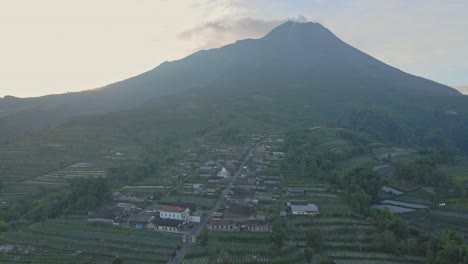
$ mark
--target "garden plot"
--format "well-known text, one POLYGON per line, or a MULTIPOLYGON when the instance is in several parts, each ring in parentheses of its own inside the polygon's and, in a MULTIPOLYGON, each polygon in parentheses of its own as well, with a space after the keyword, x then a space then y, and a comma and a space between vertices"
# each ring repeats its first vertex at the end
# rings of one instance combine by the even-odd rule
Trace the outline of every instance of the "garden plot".
POLYGON ((393 197, 392 199, 403 202, 408 203, 413 203, 425 205, 431 205, 431 203, 429 200, 409 195, 399 195, 401 196, 393 197))
POLYGON ((409 208, 414 209, 423 209, 428 208, 428 206, 417 204, 403 202, 391 200, 384 200, 380 202, 383 204, 392 205, 409 208))
POLYGON ((405 263, 424 263, 425 258, 414 256, 398 255, 386 253, 374 252, 360 252, 352 251, 334 250, 330 250, 326 252, 330 258, 337 259, 344 259, 349 258, 355 260, 362 259, 366 260, 391 261, 401 261, 405 263))
POLYGON ((375 209, 382 210, 388 210, 393 213, 406 213, 415 211, 415 209, 412 209, 398 206, 390 205, 384 205, 378 204, 380 205, 372 205, 371 207, 375 209))
POLYGON ((385 159, 389 157, 393 158, 401 156, 412 156, 417 154, 417 150, 409 148, 394 146, 393 146, 389 148, 384 148, 374 149, 373 152, 376 157, 380 159, 385 159))

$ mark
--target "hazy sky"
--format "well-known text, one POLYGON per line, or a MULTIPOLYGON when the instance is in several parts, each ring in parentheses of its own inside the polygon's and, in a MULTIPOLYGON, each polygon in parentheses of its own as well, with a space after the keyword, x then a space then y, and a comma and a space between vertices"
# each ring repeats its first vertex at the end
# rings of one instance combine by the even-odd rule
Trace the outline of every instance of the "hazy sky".
POLYGON ((468 0, 389 0, 385 1, 363 0, 192 0, 0 0, 0 95, 33 96, 94 88, 138 74, 153 68, 164 61, 179 59, 197 50, 217 47, 244 38, 259 38, 274 27, 288 19, 318 21, 335 33, 341 39, 375 57, 403 70, 452 86, 468 85, 468 0))

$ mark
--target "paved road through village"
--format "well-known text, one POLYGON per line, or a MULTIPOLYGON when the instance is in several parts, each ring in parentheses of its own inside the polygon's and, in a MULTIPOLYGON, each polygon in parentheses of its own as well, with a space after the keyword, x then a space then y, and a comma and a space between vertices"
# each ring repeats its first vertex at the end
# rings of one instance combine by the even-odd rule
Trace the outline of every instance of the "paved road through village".
POLYGON ((213 215, 220 207, 223 204, 225 196, 231 191, 232 186, 236 181, 238 177, 241 173, 246 163, 257 146, 252 147, 242 162, 238 169, 230 179, 225 188, 221 193, 215 204, 211 209, 205 216, 200 224, 197 228, 186 234, 186 243, 183 244, 178 252, 177 252, 175 257, 171 259, 168 263, 171 264, 176 264, 180 263, 183 257, 186 253, 190 247, 192 243, 192 236, 198 237, 201 233, 207 226, 208 223, 213 216, 213 215))

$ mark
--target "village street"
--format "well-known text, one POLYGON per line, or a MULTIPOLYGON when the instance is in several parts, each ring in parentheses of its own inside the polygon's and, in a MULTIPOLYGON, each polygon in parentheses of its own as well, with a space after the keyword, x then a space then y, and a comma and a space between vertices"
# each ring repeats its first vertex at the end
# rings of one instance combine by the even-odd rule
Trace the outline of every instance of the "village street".
POLYGON ((213 215, 220 207, 223 203, 226 195, 230 193, 232 185, 234 184, 239 176, 242 172, 243 168, 248 160, 250 159, 251 155, 254 151, 258 145, 254 145, 256 146, 252 147, 240 165, 238 169, 232 176, 227 184, 225 189, 221 193, 215 204, 211 209, 206 215, 198 227, 194 229, 189 233, 186 234, 186 241, 181 247, 174 258, 168 263, 175 264, 180 263, 183 257, 190 247, 192 243, 192 237, 198 237, 203 231, 207 226, 213 215))

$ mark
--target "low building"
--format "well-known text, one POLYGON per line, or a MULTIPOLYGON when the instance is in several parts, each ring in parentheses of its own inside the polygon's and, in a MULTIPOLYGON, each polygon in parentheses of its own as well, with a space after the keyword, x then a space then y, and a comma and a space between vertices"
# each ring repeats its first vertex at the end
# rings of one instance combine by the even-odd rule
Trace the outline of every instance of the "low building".
POLYGON ((306 205, 292 205, 290 206, 291 212, 294 215, 319 215, 319 210, 317 206, 313 204, 308 204, 306 205))
POLYGON ((216 193, 217 189, 218 191, 218 186, 214 184, 205 184, 204 186, 203 184, 201 188, 207 193, 211 194, 216 193))
POLYGON ((155 219, 155 216, 150 214, 134 214, 132 213, 129 218, 128 221, 128 226, 131 227, 138 229, 154 229, 155 225, 151 222, 155 219))
POLYGON ((129 212, 133 212, 137 210, 137 208, 134 204, 130 203, 117 203, 115 207, 115 209, 122 211, 129 212))
POLYGON ((208 224, 208 229, 216 231, 240 231, 240 227, 237 225, 236 221, 228 220, 211 220, 208 224))
POLYGON ((178 231, 183 224, 182 220, 166 219, 157 218, 153 221, 156 230, 169 231, 178 231))
POLYGON ((271 224, 263 220, 248 220, 250 221, 246 221, 242 226, 242 230, 250 232, 272 232, 272 228, 271 224))
POLYGON ((287 194, 291 196, 300 196, 305 195, 305 188, 297 187, 289 187, 291 188, 287 188, 287 194))
POLYGON ((289 200, 287 204, 288 207, 289 205, 289 207, 293 205, 307 205, 310 203, 304 200, 289 200))
POLYGON ((95 210, 97 211, 88 214, 88 217, 87 222, 90 223, 94 223, 98 222, 101 223, 105 223, 114 225, 118 225, 117 219, 117 215, 115 213, 113 209, 109 209, 105 208, 106 209, 95 210))
POLYGON ((274 201, 278 199, 279 197, 279 195, 270 193, 262 192, 257 192, 255 195, 258 200, 265 201, 274 201))

